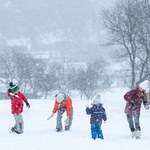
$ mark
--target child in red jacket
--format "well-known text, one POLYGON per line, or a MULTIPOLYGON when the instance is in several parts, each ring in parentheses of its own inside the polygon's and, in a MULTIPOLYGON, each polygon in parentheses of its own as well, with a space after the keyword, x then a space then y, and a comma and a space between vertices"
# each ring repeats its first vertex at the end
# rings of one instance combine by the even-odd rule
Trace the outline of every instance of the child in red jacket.
POLYGON ((16 133, 19 134, 23 133, 24 125, 22 114, 23 110, 23 102, 25 102, 27 107, 30 108, 30 104, 28 103, 27 99, 24 95, 24 94, 19 91, 19 86, 14 84, 11 81, 9 84, 10 88, 8 89, 7 93, 11 101, 11 111, 14 116, 15 122, 14 128, 13 126, 11 129, 11 131, 16 133))

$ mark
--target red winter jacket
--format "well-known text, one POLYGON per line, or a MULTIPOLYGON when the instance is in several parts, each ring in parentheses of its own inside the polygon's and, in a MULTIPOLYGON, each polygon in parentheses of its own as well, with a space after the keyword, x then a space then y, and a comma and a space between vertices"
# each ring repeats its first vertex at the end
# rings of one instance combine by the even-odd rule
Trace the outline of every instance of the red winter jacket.
POLYGON ((65 108, 66 108, 67 116, 70 116, 72 113, 72 99, 68 96, 66 100, 60 103, 59 104, 56 100, 54 106, 54 107, 52 111, 54 113, 56 113, 58 109, 62 107, 65 108))
POLYGON ((16 93, 11 93, 9 89, 7 93, 11 101, 11 110, 12 114, 18 114, 23 112, 23 101, 26 102, 27 102, 27 98, 23 95, 25 94, 23 94, 19 91, 16 93))
POLYGON ((134 113, 140 113, 141 107, 142 102, 145 106, 147 102, 144 97, 141 93, 140 89, 139 88, 138 86, 136 89, 131 90, 124 95, 124 98, 126 101, 125 113, 127 114, 131 114, 130 115, 134 113))

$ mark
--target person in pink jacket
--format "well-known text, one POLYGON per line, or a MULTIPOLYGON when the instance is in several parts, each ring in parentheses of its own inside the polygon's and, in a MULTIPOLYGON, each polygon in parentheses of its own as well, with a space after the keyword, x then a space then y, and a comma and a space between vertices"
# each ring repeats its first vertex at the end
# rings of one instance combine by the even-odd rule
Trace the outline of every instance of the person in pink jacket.
POLYGON ((19 86, 14 84, 11 81, 9 84, 10 88, 8 89, 7 93, 11 101, 11 113, 14 115, 15 123, 14 127, 11 128, 11 131, 16 133, 19 134, 23 133, 24 128, 24 124, 22 115, 23 109, 23 104, 24 106, 23 102, 25 102, 27 107, 30 108, 30 104, 28 103, 27 99, 24 94, 19 91, 19 86))
POLYGON ((148 101, 148 97, 146 89, 147 85, 148 87, 147 81, 144 82, 139 85, 139 86, 134 89, 131 90, 127 92, 124 96, 125 102, 126 100, 125 112, 127 116, 127 122, 128 120, 130 130, 132 134, 132 138, 133 138, 139 139, 141 137, 141 133, 140 118, 140 116, 141 106, 143 102, 143 104, 146 109, 149 109, 148 101))

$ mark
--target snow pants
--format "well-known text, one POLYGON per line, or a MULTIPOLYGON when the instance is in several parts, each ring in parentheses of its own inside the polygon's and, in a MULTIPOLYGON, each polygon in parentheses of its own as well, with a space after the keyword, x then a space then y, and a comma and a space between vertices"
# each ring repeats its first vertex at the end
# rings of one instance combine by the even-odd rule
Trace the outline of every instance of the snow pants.
POLYGON ((91 125, 91 137, 95 140, 97 138, 104 139, 101 127, 99 126, 101 125, 91 125))
POLYGON ((15 123, 14 127, 15 131, 17 131, 19 133, 23 133, 24 127, 24 123, 23 118, 21 113, 19 114, 14 114, 15 123))
MULTIPOLYGON (((57 116, 56 129, 59 129, 57 130, 61 131, 63 130, 62 121, 63 113, 66 112, 66 108, 60 107, 62 108, 59 108, 57 112, 57 116)), ((66 126, 65 124, 65 130, 69 130, 72 124, 73 116, 73 107, 72 109, 72 113, 70 117, 69 118, 69 125, 66 126)))
POLYGON ((129 129, 130 127, 131 132, 137 131, 141 131, 140 122, 139 123, 140 113, 135 113, 131 115, 129 114, 127 114, 127 120, 129 124, 129 129))

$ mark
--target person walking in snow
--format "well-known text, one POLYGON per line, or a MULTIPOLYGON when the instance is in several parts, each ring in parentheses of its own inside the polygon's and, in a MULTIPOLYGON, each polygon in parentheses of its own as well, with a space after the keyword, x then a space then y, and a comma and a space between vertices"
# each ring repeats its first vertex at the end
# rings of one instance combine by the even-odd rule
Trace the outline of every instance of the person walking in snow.
POLYGON ((104 139, 103 133, 101 128, 102 120, 105 121, 107 120, 106 112, 104 107, 102 105, 101 100, 101 96, 99 93, 95 95, 93 99, 92 107, 89 108, 89 105, 86 106, 86 111, 87 115, 91 115, 90 117, 91 131, 91 135, 92 139, 96 140, 95 139, 97 138, 104 139))
POLYGON ((55 96, 55 102, 54 107, 52 111, 52 113, 50 117, 48 117, 48 120, 53 117, 56 112, 57 112, 57 117, 56 132, 61 132, 63 130, 62 121, 62 117, 65 111, 66 113, 66 120, 64 121, 65 123, 65 130, 69 130, 72 124, 73 116, 73 112, 72 99, 67 95, 63 92, 61 92, 56 95, 55 96))
POLYGON ((10 82, 9 84, 9 88, 7 92, 8 95, 11 101, 11 111, 14 116, 15 122, 15 123, 14 127, 11 128, 11 132, 16 132, 14 133, 20 134, 24 132, 24 123, 22 115, 23 109, 23 102, 25 102, 27 107, 30 108, 30 104, 28 103, 27 99, 24 94, 19 91, 19 86, 14 84, 12 83, 14 82, 10 82))
POLYGON ((148 81, 147 80, 143 82, 137 87, 136 88, 129 91, 124 95, 124 98, 126 102, 125 111, 127 118, 127 119, 131 133, 132 133, 132 138, 140 139, 141 137, 141 133, 140 120, 140 116, 141 106, 143 102, 143 104, 146 109, 149 109, 148 101, 148 97, 146 91, 148 85, 148 81))

